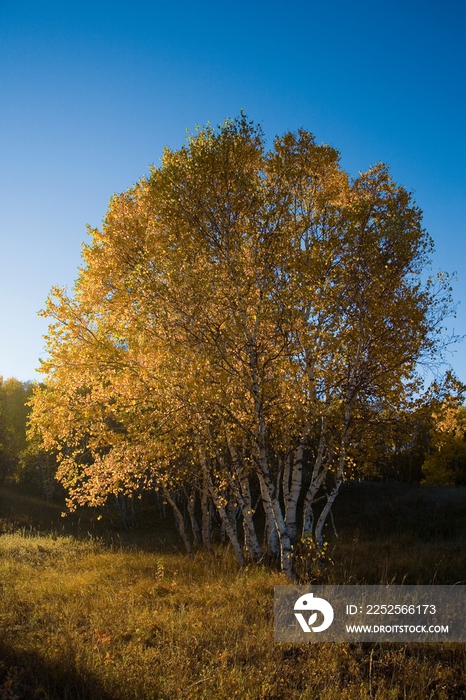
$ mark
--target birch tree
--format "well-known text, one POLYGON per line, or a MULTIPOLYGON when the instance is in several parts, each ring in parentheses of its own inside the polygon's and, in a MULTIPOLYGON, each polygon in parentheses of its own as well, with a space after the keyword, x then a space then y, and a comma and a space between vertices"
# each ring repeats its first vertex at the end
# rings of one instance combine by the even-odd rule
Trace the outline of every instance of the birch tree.
MULTIPOLYGON (((192 540, 210 546, 210 508, 216 510, 239 562, 278 557, 283 573, 294 580, 293 550, 300 537, 312 540, 322 549, 325 524, 364 429, 365 414, 375 406, 400 406, 412 389, 418 360, 440 351, 439 325, 449 309, 448 278, 421 283, 432 245, 410 194, 393 182, 386 166, 378 165, 353 180, 341 169, 338 151, 327 145, 318 145, 308 131, 284 134, 268 151, 261 130, 243 115, 216 128, 199 129, 179 151, 165 150, 161 165, 126 192, 113 198, 102 229, 90 231, 92 239, 83 252, 84 264, 72 295, 55 288, 43 314, 54 318, 48 337, 49 358, 43 365, 47 389, 35 394, 33 422, 47 446, 61 453, 58 477, 69 490, 71 502, 102 503, 109 494, 141 487, 174 490, 190 484, 188 500, 192 540), (259 544, 254 494, 258 494, 265 521, 266 543, 259 544), (202 524, 196 522, 196 496, 202 507, 202 524), (241 537, 234 512, 240 513, 241 537)), ((186 548, 191 551, 188 529, 182 524, 186 548)))

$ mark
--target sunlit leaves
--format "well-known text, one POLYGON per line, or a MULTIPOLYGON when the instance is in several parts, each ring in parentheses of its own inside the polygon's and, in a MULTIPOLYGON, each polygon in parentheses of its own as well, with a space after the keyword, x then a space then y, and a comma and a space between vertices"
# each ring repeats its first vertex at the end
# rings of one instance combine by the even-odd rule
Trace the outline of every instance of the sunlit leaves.
POLYGON ((54 288, 43 313, 52 319, 48 336, 49 358, 42 365, 48 388, 36 394, 33 420, 47 447, 57 449, 61 457, 59 475, 75 502, 102 503, 108 495, 156 484, 175 485, 196 479, 207 463, 219 501, 226 497, 236 469, 265 479, 271 492, 288 456, 305 444, 315 487, 324 487, 328 475, 343 475, 345 463, 353 470, 352 442, 362 439, 368 416, 397 409, 412 389, 417 362, 439 350, 441 339, 435 332, 450 308, 448 278, 438 278, 436 287, 420 280, 432 246, 411 195, 393 182, 386 165, 377 165, 353 180, 342 170, 336 149, 318 144, 308 131, 284 134, 268 151, 261 129, 243 115, 216 128, 200 128, 179 151, 165 150, 161 165, 126 192, 113 198, 101 231, 90 230, 91 243, 83 248, 83 265, 72 296, 54 288))

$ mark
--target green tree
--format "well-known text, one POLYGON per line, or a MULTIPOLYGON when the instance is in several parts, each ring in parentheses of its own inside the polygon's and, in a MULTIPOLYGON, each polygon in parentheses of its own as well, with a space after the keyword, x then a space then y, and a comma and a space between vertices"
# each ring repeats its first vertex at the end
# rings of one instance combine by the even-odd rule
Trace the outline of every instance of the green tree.
POLYGON ((32 394, 32 384, 28 382, 22 382, 14 378, 4 380, 0 375, 0 477, 2 481, 17 474, 22 451, 26 449, 27 445, 26 429, 29 411, 27 403, 32 394))
MULTIPOLYGON (((53 318, 48 337, 49 359, 42 364, 48 387, 35 393, 33 423, 42 435, 43 446, 59 453, 59 478, 69 491, 70 503, 103 503, 110 494, 131 493, 140 488, 161 488, 173 507, 188 549, 189 535, 176 501, 191 484, 190 506, 198 496, 202 505, 204 542, 208 543, 210 503, 216 508, 239 562, 263 557, 255 530, 253 492, 259 492, 266 523, 268 555, 279 556, 283 572, 293 580, 293 548, 300 536, 323 549, 323 528, 344 477, 353 466, 369 415, 402 407, 417 384, 416 363, 440 352, 439 326, 450 307, 448 277, 422 283, 419 274, 425 270, 433 243, 421 225, 421 213, 406 190, 394 184, 385 165, 378 165, 352 181, 341 168, 337 150, 317 143, 309 132, 287 133, 267 152, 262 131, 242 115, 219 126, 199 129, 179 151, 165 150, 162 165, 128 191, 113 198, 102 231, 92 230, 92 243, 83 250, 84 264, 71 298, 62 289, 53 289, 44 314, 53 318), (240 542, 235 512, 241 514, 244 540, 240 542)), ((192 536, 197 526, 192 517, 192 536)))

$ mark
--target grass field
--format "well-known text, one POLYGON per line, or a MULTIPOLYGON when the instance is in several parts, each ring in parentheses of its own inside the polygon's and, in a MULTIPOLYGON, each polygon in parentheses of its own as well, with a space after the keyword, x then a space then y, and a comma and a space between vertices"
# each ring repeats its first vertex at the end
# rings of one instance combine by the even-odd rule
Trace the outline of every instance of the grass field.
MULTIPOLYGON (((423 700, 463 700, 466 696, 466 650, 464 644, 274 644, 273 639, 273 586, 285 583, 280 574, 256 565, 239 570, 229 549, 219 544, 213 554, 198 553, 193 562, 172 547, 175 537, 170 528, 123 533, 92 521, 91 514, 78 514, 75 520, 60 520, 60 507, 2 489, 0 516, 0 699, 113 700, 191 698, 242 698, 270 700, 332 699, 423 700)), ((348 485, 335 509, 335 523, 339 536, 330 538, 334 561, 320 577, 321 583, 457 583, 466 581, 466 495, 465 490, 378 484, 348 485)))

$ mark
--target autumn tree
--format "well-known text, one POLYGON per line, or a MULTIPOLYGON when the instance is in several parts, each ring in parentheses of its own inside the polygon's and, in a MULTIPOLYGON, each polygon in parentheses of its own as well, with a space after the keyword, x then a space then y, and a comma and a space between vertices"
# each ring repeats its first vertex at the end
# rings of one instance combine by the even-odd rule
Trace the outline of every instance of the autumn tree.
POLYGON ((214 128, 199 129, 178 152, 166 149, 160 165, 128 191, 112 199, 102 230, 91 230, 92 242, 83 249, 84 264, 72 295, 54 288, 43 314, 53 319, 48 336, 49 358, 42 365, 47 388, 35 393, 33 423, 45 446, 59 453, 58 477, 69 491, 70 503, 103 503, 110 494, 130 493, 139 488, 160 488, 172 505, 188 552, 192 540, 210 544, 211 510, 216 511, 239 562, 277 556, 287 577, 294 579, 293 550, 299 539, 323 547, 323 528, 344 477, 353 467, 369 417, 400 408, 416 385, 416 364, 440 351, 439 328, 449 308, 448 278, 421 282, 433 246, 410 194, 392 181, 386 165, 377 165, 353 180, 342 170, 336 149, 316 143, 310 132, 286 133, 267 151, 262 131, 243 115, 214 128), (257 495, 265 517, 266 546, 257 538, 257 495), (189 507, 190 527, 177 504, 184 497, 189 507))
POLYGON ((466 485, 466 408, 464 404, 466 392, 466 386, 460 382, 452 374, 448 374, 442 386, 438 388, 428 405, 429 411, 429 440, 422 469, 425 484, 466 485))

